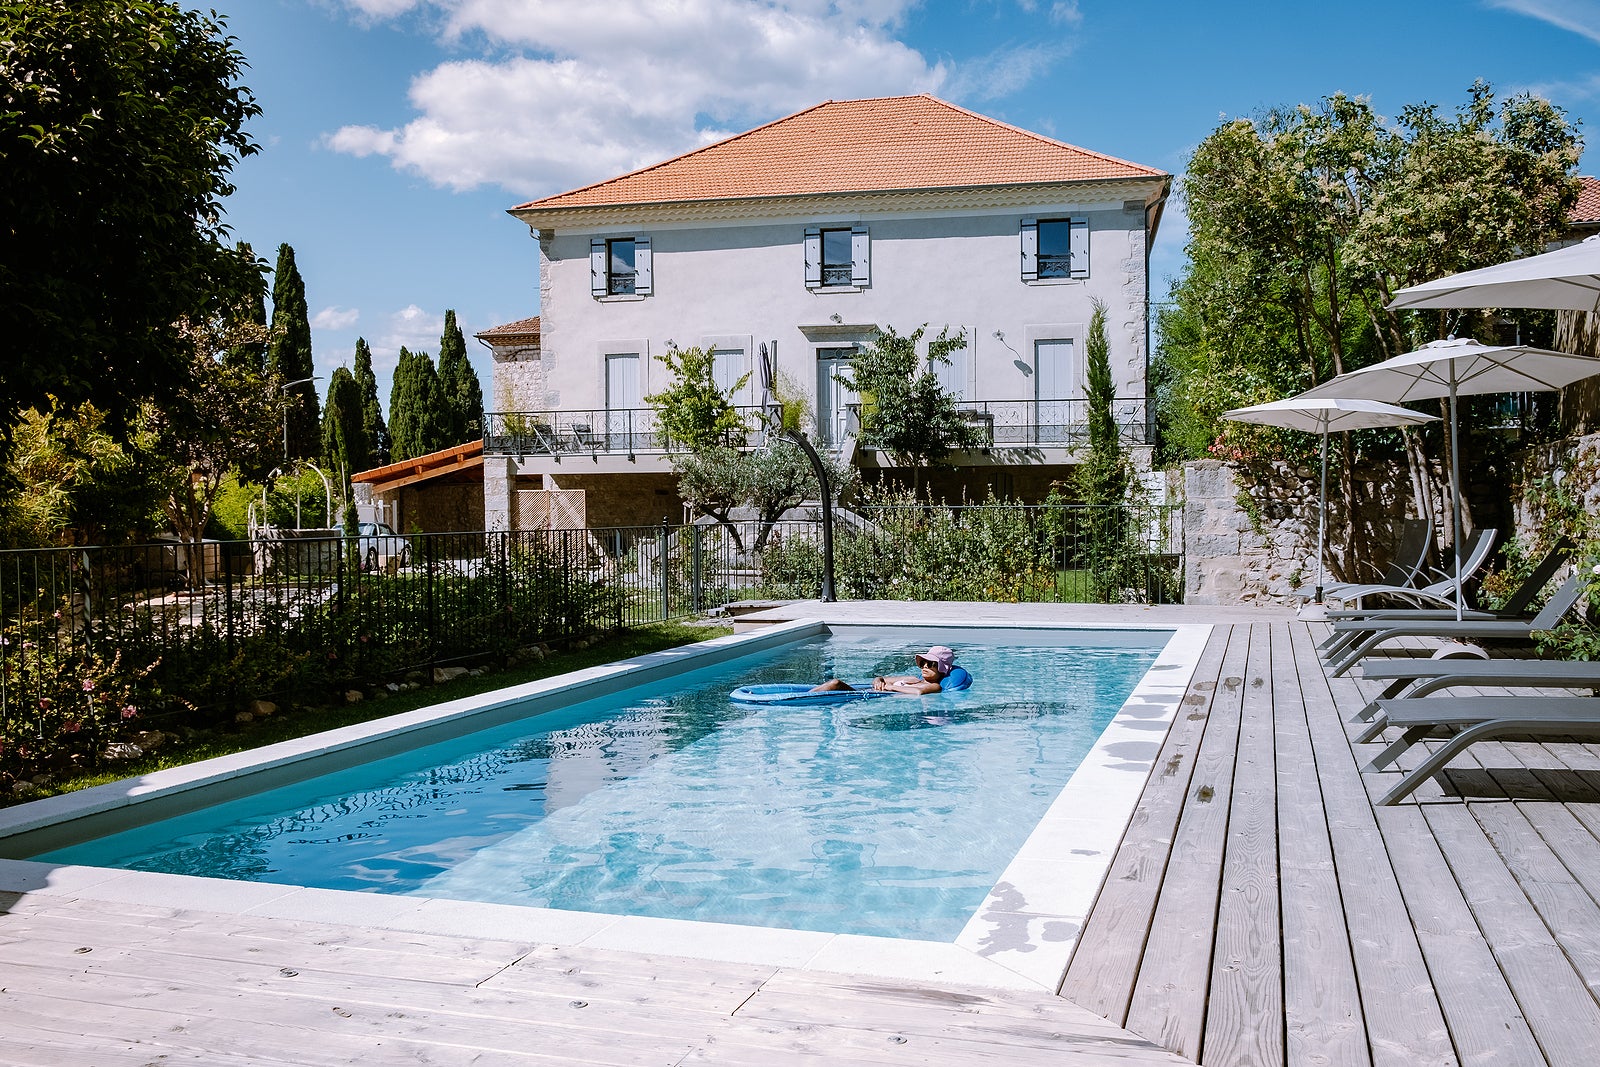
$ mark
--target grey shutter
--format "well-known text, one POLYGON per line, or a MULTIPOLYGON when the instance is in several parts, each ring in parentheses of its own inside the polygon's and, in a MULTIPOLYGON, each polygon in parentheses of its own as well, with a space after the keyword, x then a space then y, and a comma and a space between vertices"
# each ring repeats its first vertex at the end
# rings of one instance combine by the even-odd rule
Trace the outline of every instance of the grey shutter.
POLYGON ((652 287, 652 264, 651 239, 647 236, 638 236, 634 238, 635 244, 635 295, 651 295, 652 287))
POLYGON ((1021 256, 1021 277, 1024 282, 1036 281, 1038 277, 1038 237, 1037 220, 1033 218, 1023 218, 1021 222, 1020 236, 1021 256))
POLYGON ((605 238, 592 238, 590 253, 591 295, 597 297, 604 297, 607 293, 607 250, 605 238))
POLYGON ((821 232, 819 227, 806 228, 804 235, 805 285, 809 287, 819 287, 822 282, 822 267, 821 232))
POLYGON ((1089 220, 1085 217, 1075 217, 1070 219, 1069 239, 1070 261, 1070 278, 1087 278, 1090 273, 1090 258, 1089 253, 1090 241, 1089 220))
POLYGON ((865 287, 870 284, 870 256, 868 226, 863 223, 855 223, 852 228, 852 286, 865 287))

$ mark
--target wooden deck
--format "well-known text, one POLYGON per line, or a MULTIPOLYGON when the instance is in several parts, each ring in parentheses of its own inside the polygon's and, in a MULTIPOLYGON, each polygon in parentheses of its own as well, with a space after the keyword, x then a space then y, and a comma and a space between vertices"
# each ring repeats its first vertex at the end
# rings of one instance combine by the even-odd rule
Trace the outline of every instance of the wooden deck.
POLYGON ((1377 686, 1325 675, 1311 647, 1325 628, 1278 620, 1217 626, 1056 997, 757 966, 212 913, 179 906, 116 904, 68 894, 0 894, 0 1064, 245 1064, 1097 1064, 1590 1064, 1600 1059, 1600 748, 1566 743, 1483 743, 1439 785, 1392 809, 1371 806, 1401 772, 1361 773, 1377 743, 1353 752, 1347 720, 1377 686))

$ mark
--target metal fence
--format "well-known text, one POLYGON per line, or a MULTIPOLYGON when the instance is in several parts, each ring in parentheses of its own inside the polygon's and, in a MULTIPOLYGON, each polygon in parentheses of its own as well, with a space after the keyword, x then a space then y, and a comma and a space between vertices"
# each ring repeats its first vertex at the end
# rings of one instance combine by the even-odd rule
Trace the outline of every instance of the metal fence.
MULTIPOLYGON (((197 714, 212 721, 257 698, 329 696, 355 681, 404 678, 409 672, 486 659, 527 646, 704 613, 743 598, 815 598, 823 578, 820 525, 817 521, 724 524, 705 519, 689 525, 607 529, 423 534, 384 539, 382 556, 327 534, 246 541, 0 551, 0 773, 62 735, 81 735, 81 750, 95 752, 154 717, 197 714)), ((1170 510, 1003 506, 883 508, 840 515, 836 535, 838 593, 846 599, 1052 600, 1171 600, 1181 588, 1181 559, 1171 552, 1170 510)))

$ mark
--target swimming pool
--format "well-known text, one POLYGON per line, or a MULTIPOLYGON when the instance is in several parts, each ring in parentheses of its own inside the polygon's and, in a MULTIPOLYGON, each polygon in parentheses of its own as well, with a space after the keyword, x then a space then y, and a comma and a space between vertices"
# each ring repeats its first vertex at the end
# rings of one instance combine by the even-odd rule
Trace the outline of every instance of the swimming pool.
MULTIPOLYGON (((310 739, 293 752, 263 752, 261 768, 184 769, 190 782, 151 781, 81 805, 80 818, 0 816, 0 853, 35 855, 60 871, 100 871, 113 864, 284 883, 283 900, 304 899, 304 886, 373 890, 427 900, 515 901, 544 917, 594 910, 619 929, 666 931, 618 915, 689 917, 703 933, 706 921, 933 940, 991 957, 1033 952, 1043 942, 1070 942, 1071 917, 1085 912, 1188 677, 1164 629, 1090 635, 1048 627, 1025 631, 898 628, 885 635, 837 627, 828 643, 810 639, 828 628, 802 623, 756 639, 727 639, 474 700, 479 707, 443 706, 364 728, 376 736, 310 739), (784 711, 738 708, 725 700, 733 684, 838 675, 859 678, 897 668, 934 637, 956 644, 980 681, 968 705, 956 694, 784 711), (623 694, 627 682, 678 674, 687 689, 623 694), (1120 681, 1093 681, 1081 669, 1094 660, 1131 667, 1120 681), (977 647, 982 640, 1012 645, 1024 669, 1012 669, 977 647), (432 742, 421 771, 391 753, 415 747, 406 740, 432 742), (852 839, 831 823, 865 814, 880 817, 852 839), (156 801, 149 819, 117 810, 141 793, 156 801), (490 721, 489 734, 462 748, 461 726, 490 721), (200 813, 196 785, 230 794, 200 813), (762 644, 781 650, 764 663, 735 656, 762 644), (1160 651, 1158 666, 1126 703, 1121 698, 1160 651), (263 794, 247 780, 272 778, 295 781, 263 794), (325 779, 306 781, 308 767, 340 763, 325 779), (563 860, 556 875, 532 877, 552 856, 563 860), (331 842, 343 860, 306 859, 331 842), (577 707, 572 700, 597 688, 613 692, 577 707), (1086 745, 1097 745, 1089 764, 1071 771, 1086 745), (1000 814, 983 814, 983 798, 998 799, 1000 814), (1094 740, 1113 713, 1119 725, 1094 740), (274 792, 288 803, 261 805, 274 792), (153 825, 175 808, 176 822, 153 825)), ((821 942, 796 933, 783 943, 809 955, 821 942)))

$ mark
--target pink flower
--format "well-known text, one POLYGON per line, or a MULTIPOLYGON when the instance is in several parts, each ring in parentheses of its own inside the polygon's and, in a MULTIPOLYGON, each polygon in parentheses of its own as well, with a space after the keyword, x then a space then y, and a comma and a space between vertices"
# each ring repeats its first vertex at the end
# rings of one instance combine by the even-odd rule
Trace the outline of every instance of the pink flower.
POLYGON ((48 698, 40 698, 39 705, 40 709, 48 711, 52 706, 52 701, 48 698))
POLYGON ((124 720, 134 718, 137 714, 137 710, 135 706, 131 705, 125 705, 121 711, 121 716, 124 720))
POLYGON ((93 692, 95 689, 95 683, 93 679, 84 679, 81 684, 82 690, 85 692, 93 692))
POLYGON ((63 733, 73 733, 78 732, 81 728, 80 723, 74 719, 69 719, 64 722, 61 728, 63 733))

